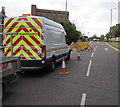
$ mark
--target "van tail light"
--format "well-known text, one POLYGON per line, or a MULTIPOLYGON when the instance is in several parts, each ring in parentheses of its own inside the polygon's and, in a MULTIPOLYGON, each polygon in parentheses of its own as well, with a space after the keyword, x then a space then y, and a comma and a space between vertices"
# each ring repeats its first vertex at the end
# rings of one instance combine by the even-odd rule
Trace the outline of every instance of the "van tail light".
POLYGON ((46 45, 42 46, 42 59, 45 60, 46 58, 46 46, 44 46, 46 45))

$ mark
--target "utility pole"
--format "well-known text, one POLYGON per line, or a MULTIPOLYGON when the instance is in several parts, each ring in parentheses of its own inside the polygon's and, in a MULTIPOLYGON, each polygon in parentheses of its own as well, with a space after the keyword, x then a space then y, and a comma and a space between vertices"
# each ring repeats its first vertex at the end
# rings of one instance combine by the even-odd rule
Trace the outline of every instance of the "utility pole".
POLYGON ((111 8, 111 15, 110 26, 110 34, 112 38, 112 13, 113 9, 117 9, 115 8, 111 8))
POLYGON ((117 9, 115 8, 111 8, 111 18, 110 25, 112 28, 112 13, 113 9, 117 9))
POLYGON ((67 0, 66 0, 65 11, 65 23, 67 23, 67 0))
POLYGON ((66 1, 66 5, 65 9, 67 12, 67 0, 66 1))
POLYGON ((111 10, 111 23, 110 21, 111 25, 110 25, 112 28, 112 7, 111 10))

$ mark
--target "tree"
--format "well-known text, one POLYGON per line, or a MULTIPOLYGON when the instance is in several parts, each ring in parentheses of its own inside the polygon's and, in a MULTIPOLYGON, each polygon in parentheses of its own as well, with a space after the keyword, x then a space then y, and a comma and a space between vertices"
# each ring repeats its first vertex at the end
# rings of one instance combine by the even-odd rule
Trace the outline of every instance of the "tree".
POLYGON ((112 29, 112 37, 117 37, 118 27, 119 26, 113 26, 112 29))
POLYGON ((106 37, 108 41, 110 39, 113 38, 120 37, 120 24, 116 24, 118 25, 112 27, 110 32, 107 33, 105 37, 106 37))
POLYGON ((77 42, 80 38, 81 32, 76 30, 75 24, 73 24, 69 22, 65 23, 66 22, 61 22, 61 24, 64 28, 67 34, 67 44, 71 44, 71 42, 77 42))
POLYGON ((92 41, 94 38, 92 37, 87 38, 90 40, 88 41, 92 41))
POLYGON ((101 35, 99 39, 102 41, 104 40, 105 36, 103 35, 101 35))
POLYGON ((110 32, 108 32, 105 37, 106 37, 106 38, 108 42, 110 37, 111 39, 111 35, 110 32))
POLYGON ((97 38, 97 35, 95 34, 94 33, 93 38, 97 38))
POLYGON ((113 28, 113 32, 112 30, 113 37, 119 37, 120 35, 120 26, 119 25, 114 27, 113 28))

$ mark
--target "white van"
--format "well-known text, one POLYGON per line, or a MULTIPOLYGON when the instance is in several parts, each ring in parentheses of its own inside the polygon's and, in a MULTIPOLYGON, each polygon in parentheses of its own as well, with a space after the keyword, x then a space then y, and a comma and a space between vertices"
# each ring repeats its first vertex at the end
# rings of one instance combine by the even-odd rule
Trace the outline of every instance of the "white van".
POLYGON ((17 17, 13 17, 7 18, 5 20, 5 26, 4 33, 5 31, 6 35, 4 35, 3 45, 7 47, 5 48, 4 49, 4 55, 7 57, 12 56, 16 57, 20 57, 21 61, 21 68, 24 69, 39 69, 43 68, 48 67, 50 71, 53 71, 55 68, 55 63, 59 61, 64 57, 68 59, 70 59, 70 54, 71 52, 69 47, 66 43, 66 34, 64 29, 61 24, 58 23, 43 17, 35 16, 21 16, 17 17), (13 35, 9 35, 10 32, 13 35), (12 49, 8 48, 12 46, 12 49))

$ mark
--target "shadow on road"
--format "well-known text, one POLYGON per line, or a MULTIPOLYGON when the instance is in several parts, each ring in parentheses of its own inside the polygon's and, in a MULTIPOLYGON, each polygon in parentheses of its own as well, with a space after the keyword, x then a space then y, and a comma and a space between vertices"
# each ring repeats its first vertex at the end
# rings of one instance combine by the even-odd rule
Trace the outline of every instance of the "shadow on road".
POLYGON ((23 73, 20 77, 26 78, 30 78, 34 77, 32 78, 39 77, 43 77, 53 73, 54 72, 56 72, 57 67, 61 66, 61 62, 57 62, 59 63, 56 63, 56 67, 54 71, 49 71, 47 68, 47 66, 45 69, 35 70, 27 70, 23 71, 23 73))

